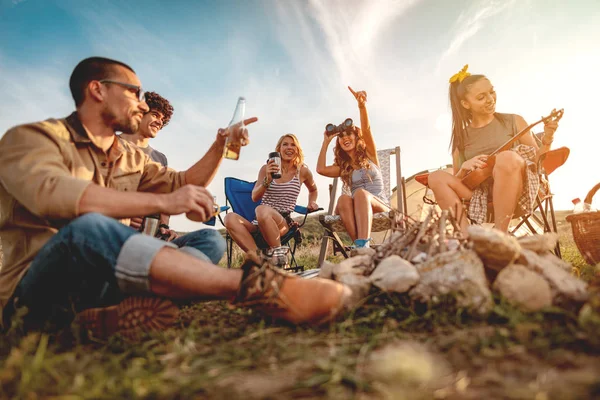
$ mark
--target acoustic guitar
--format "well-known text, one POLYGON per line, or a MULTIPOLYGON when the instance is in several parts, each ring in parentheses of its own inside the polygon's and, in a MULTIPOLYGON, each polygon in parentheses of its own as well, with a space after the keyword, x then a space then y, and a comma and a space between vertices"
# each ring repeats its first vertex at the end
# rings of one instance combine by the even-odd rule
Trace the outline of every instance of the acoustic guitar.
POLYGON ((462 183, 470 189, 474 189, 491 176, 495 163, 495 159, 497 154, 503 151, 509 150, 516 141, 526 134, 530 132, 531 129, 542 122, 547 123, 553 121, 559 121, 562 117, 564 113, 564 109, 562 109, 553 111, 550 115, 543 117, 538 121, 529 125, 489 155, 486 162, 487 166, 484 168, 476 168, 469 172, 462 179, 462 183))

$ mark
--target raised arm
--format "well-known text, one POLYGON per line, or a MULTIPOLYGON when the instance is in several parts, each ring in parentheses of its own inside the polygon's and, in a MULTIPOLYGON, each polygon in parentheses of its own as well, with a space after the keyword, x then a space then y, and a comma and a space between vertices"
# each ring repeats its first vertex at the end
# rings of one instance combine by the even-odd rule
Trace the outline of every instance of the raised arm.
POLYGON ((357 101, 359 109, 362 135, 365 142, 367 155, 369 159, 379 166, 376 145, 371 131, 367 108, 366 109, 367 94, 365 91, 361 91, 355 92, 349 85, 348 88, 353 95, 357 101))
POLYGON ((238 124, 226 129, 219 129, 216 139, 205 155, 195 164, 185 172, 185 176, 186 182, 192 184, 200 186, 208 186, 216 174, 221 162, 226 140, 229 135, 240 138, 241 145, 245 145, 249 142, 246 126, 255 122, 259 119, 253 117, 248 119, 244 120, 244 125, 238 124))
POLYGON ((335 165, 326 166, 326 155, 329 144, 336 135, 329 135, 325 130, 322 146, 319 155, 317 163, 316 171, 321 175, 334 178, 340 176, 340 170, 339 166, 335 165))

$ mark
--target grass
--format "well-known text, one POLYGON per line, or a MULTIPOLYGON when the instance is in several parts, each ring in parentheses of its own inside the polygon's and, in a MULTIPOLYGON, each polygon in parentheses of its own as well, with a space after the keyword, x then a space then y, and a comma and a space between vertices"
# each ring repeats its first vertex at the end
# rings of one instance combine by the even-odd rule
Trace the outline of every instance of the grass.
MULTIPOLYGON (((496 398, 533 399, 556 398, 590 398, 600 396, 600 367, 599 348, 578 325, 576 315, 554 308, 527 315, 496 297, 493 312, 485 318, 475 319, 455 307, 454 298, 448 297, 429 307, 412 308, 405 296, 393 296, 373 292, 363 306, 331 325, 315 328, 274 323, 248 310, 230 309, 225 302, 203 302, 184 307, 176 327, 150 335, 138 343, 127 343, 116 337, 105 343, 84 344, 71 332, 22 334, 17 327, 0 340, 0 398, 43 398, 57 396, 64 399, 93 398, 217 399, 246 398, 359 398, 428 399, 436 398, 465 399, 496 398)), ((568 223, 561 222, 560 228, 564 256, 586 279, 593 275, 593 267, 585 265, 569 237, 568 223)), ((307 266, 314 266, 319 245, 317 231, 312 239, 308 236, 298 254, 307 266)))

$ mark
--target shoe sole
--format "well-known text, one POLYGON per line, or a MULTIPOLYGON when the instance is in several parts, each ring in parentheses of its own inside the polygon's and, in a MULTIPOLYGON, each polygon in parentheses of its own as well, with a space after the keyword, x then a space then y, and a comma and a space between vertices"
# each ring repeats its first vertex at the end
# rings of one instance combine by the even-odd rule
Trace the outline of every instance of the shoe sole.
POLYGON ((166 329, 173 324, 179 313, 179 308, 169 300, 157 297, 142 297, 134 296, 126 299, 117 305, 106 307, 85 310, 78 314, 76 320, 84 330, 94 338, 101 339, 106 339, 118 333, 130 340, 137 340, 142 333, 166 329))

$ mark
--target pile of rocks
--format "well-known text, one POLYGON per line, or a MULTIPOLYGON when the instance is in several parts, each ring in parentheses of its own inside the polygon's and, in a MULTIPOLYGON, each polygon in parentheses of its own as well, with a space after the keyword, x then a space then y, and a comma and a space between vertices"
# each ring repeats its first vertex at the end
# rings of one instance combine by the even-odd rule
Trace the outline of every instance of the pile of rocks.
POLYGON ((413 224, 404 231, 395 233, 389 241, 377 249, 357 249, 352 252, 352 256, 338 264, 324 262, 318 276, 337 280, 352 287, 356 303, 364 298, 374 286, 385 292, 405 293, 415 302, 434 302, 446 295, 454 295, 458 306, 480 315, 488 313, 493 306, 492 291, 497 292, 524 311, 534 311, 553 305, 578 310, 588 298, 587 284, 571 274, 571 266, 551 253, 557 243, 558 235, 554 233, 517 238, 493 229, 470 225, 468 239, 463 238, 453 216, 445 212, 438 213, 433 209, 424 221, 413 224))

